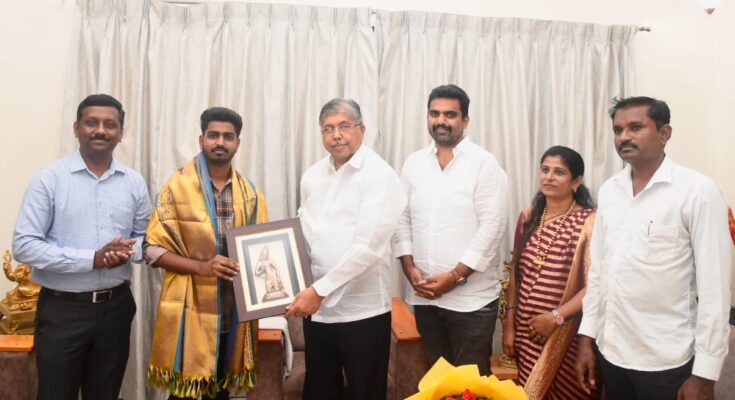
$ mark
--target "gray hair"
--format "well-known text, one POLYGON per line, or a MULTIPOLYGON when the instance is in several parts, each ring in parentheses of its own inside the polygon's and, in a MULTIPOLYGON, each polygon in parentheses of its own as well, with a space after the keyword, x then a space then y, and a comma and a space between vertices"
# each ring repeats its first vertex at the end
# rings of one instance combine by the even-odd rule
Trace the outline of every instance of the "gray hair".
POLYGON ((346 113, 353 117, 357 123, 362 123, 362 116, 360 108, 357 102, 351 99, 341 98, 337 97, 327 102, 322 108, 319 115, 319 124, 322 125, 325 118, 331 115, 342 112, 346 113))

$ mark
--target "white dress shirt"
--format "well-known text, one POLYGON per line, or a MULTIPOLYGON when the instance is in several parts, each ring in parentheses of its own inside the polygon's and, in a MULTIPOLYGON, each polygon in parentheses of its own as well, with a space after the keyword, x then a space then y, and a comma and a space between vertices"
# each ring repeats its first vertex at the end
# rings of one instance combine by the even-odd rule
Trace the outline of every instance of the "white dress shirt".
POLYGON ((339 170, 335 170, 332 157, 327 157, 317 162, 303 174, 301 182, 301 204, 299 214, 307 243, 310 249, 311 266, 314 282, 313 287, 319 295, 325 296, 320 308, 312 317, 312 321, 328 323, 348 322, 364 319, 391 311, 391 276, 390 241, 401 214, 406 204, 406 197, 402 190, 399 178, 393 169, 371 149, 363 144, 354 155, 339 170))
POLYGON ((417 296, 410 290, 406 300, 412 305, 430 305, 461 312, 475 311, 497 298, 499 293, 497 270, 500 258, 498 252, 505 230, 507 218, 507 177, 494 156, 465 137, 454 149, 454 157, 442 171, 439 164, 436 147, 432 145, 410 155, 405 162, 401 174, 403 186, 409 198, 409 204, 402 216, 393 239, 394 256, 412 255, 415 264, 421 271, 424 277, 450 271, 460 262, 474 270, 464 286, 458 286, 438 299, 430 300, 417 296))
POLYGON ((711 380, 718 379, 728 348, 731 256, 727 222, 727 209, 721 194, 713 182, 701 174, 676 164, 666 157, 644 189, 634 197, 630 165, 606 181, 599 191, 599 207, 591 245, 591 264, 579 333, 596 339, 600 351, 609 362, 624 368, 645 371, 659 371, 679 367, 694 357, 693 374, 711 380))

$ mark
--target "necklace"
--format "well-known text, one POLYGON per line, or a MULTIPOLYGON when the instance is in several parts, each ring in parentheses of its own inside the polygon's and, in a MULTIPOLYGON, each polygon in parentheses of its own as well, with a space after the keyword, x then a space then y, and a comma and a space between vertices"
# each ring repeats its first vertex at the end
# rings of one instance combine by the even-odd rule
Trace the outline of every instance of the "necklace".
POLYGON ((543 228, 546 222, 547 206, 543 210, 539 226, 536 232, 539 244, 542 248, 542 252, 538 255, 534 261, 537 268, 541 268, 544 264, 549 252, 551 244, 557 240, 565 221, 571 213, 576 205, 576 201, 573 201, 568 210, 564 214, 557 224, 556 229, 548 244, 544 244, 540 235, 543 228))

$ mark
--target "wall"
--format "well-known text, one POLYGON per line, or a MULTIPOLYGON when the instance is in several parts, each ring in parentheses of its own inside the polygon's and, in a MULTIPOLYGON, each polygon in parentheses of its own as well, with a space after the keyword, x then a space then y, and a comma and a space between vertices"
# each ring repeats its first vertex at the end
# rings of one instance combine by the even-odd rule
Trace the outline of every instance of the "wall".
MULTIPOLYGON (((434 0, 282 0, 287 3, 347 7, 370 7, 392 10, 416 10, 500 17, 512 17, 645 26, 651 27, 652 33, 641 32, 636 39, 638 92, 666 100, 672 108, 674 133, 667 152, 675 159, 710 176, 718 183, 730 204, 735 204, 735 156, 735 139, 728 118, 735 107, 735 50, 731 43, 735 35, 735 25, 727 23, 735 20, 735 2, 725 2, 713 15, 706 15, 693 0, 494 0, 482 2, 470 0, 440 1, 434 0)), ((0 127, 0 148, 6 149, 0 160, 0 186, 3 194, 0 199, 0 249, 10 248, 15 217, 27 182, 38 168, 59 156, 59 135, 72 134, 71 127, 60 127, 64 81, 72 22, 73 0, 5 0, 0 7, 0 89, 0 127)), ((11 288, 7 281, 0 278, 0 294, 11 288)))
MULTIPOLYGON (((64 129, 60 126, 69 43, 72 21, 73 0, 40 0, 36 1, 14 0, 4 0, 0 6, 0 87, 0 167, 0 251, 10 250, 15 220, 27 183, 40 167, 57 158, 59 153, 61 134, 73 135, 71 127, 64 129)), ((4 295, 13 285, 1 274, 0 279, 0 297, 4 295)))

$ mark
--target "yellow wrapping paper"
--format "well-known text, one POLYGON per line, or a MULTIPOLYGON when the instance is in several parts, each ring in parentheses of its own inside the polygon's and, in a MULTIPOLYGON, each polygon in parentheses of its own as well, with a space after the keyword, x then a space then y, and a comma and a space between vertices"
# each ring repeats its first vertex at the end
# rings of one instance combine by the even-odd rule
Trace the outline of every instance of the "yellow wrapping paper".
POLYGON ((492 398, 496 400, 527 400, 528 398, 524 391, 511 380, 500 381, 494 376, 481 376, 476 365, 467 365, 455 367, 441 357, 425 375, 419 383, 419 392, 405 400, 438 400, 442 397, 461 393, 468 388, 473 394, 492 398))

